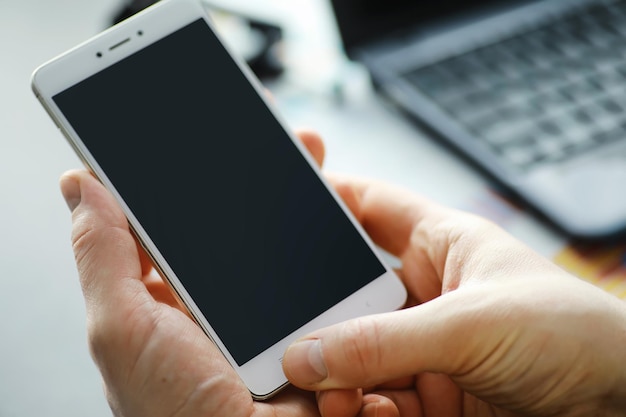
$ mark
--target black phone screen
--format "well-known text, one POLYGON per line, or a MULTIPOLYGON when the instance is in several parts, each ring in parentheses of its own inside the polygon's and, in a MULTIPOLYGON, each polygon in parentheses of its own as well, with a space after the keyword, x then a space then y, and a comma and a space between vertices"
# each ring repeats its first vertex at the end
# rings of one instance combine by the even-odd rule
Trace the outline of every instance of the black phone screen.
POLYGON ((56 95, 53 99, 177 276, 240 366, 386 271, 205 22, 200 19, 56 95))

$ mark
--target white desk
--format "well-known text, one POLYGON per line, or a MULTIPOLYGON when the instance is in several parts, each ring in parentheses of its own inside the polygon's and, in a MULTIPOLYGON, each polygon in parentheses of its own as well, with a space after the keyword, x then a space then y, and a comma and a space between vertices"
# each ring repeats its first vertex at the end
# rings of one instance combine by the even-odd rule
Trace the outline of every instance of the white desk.
MULTIPOLYGON (((86 344, 84 308, 69 242, 70 216, 58 190, 58 177, 65 169, 82 166, 30 91, 30 74, 37 65, 92 35, 104 27, 121 1, 43 0, 0 0, 0 190, 2 197, 0 210, 0 417, 58 416, 62 417, 109 416, 110 412, 102 394, 99 376, 89 356, 86 344)), ((563 240, 547 231, 528 216, 494 205, 483 178, 443 148, 422 135, 405 120, 387 110, 372 94, 363 73, 354 68, 338 71, 336 40, 327 20, 327 11, 313 0, 292 2, 285 0, 241 1, 226 2, 244 7, 263 3, 265 14, 286 25, 289 38, 286 57, 294 69, 284 84, 276 86, 274 93, 287 121, 294 127, 307 126, 317 128, 327 140, 328 169, 386 179, 451 205, 480 211, 489 206, 504 225, 542 252, 549 255, 563 244, 563 240), (347 93, 341 106, 333 100, 332 88, 337 78, 344 79, 347 93)))

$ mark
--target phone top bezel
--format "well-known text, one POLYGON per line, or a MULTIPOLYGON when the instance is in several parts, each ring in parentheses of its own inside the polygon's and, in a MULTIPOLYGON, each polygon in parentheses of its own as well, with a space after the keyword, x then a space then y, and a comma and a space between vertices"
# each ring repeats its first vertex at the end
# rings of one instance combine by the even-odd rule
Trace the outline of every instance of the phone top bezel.
POLYGON ((45 95, 51 97, 108 67, 120 61, 181 28, 186 24, 190 23, 202 17, 210 24, 207 11, 198 0, 163 0, 152 5, 126 20, 96 35, 41 65, 33 72, 31 85, 34 92, 38 97, 44 93, 41 89, 44 85, 46 89, 45 95), (100 51, 101 57, 96 56, 100 51))
POLYGON ((268 399, 288 384, 281 366, 282 356, 289 343, 315 329, 346 319, 393 310, 402 306, 406 297, 406 290, 378 252, 364 231, 334 190, 323 177, 316 163, 300 141, 295 138, 267 98, 264 89, 246 65, 232 53, 213 25, 205 8, 196 0, 162 0, 127 20, 107 30, 37 68, 32 77, 32 88, 36 95, 83 162, 116 198, 128 219, 131 228, 163 277, 203 330, 213 341, 240 376, 256 400, 268 399), (135 53, 199 18, 204 19, 286 132, 363 238, 372 252, 388 271, 350 296, 241 366, 236 362, 192 299, 106 175, 52 99, 57 94, 135 53), (125 42, 117 48, 109 49, 121 42, 125 42), (350 315, 344 312, 349 305, 350 315))

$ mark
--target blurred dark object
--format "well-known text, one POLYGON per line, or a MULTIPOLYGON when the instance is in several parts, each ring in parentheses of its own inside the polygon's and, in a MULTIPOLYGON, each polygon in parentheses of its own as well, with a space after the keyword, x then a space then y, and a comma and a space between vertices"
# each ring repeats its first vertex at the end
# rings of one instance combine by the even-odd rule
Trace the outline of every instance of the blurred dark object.
POLYGON ((124 6, 119 10, 116 13, 113 18, 112 24, 116 24, 122 21, 138 12, 157 2, 153 0, 132 0, 130 1, 126 1, 124 6))
MULTIPOLYGON (((284 70, 280 55, 281 44, 283 37, 281 28, 274 24, 266 22, 225 9, 222 7, 213 7, 209 3, 205 2, 207 9, 221 15, 227 15, 236 16, 242 23, 250 33, 250 38, 254 38, 261 41, 252 42, 244 49, 248 52, 242 55, 247 63, 258 78, 263 79, 270 79, 275 78, 281 74, 284 70)), ((112 24, 117 24, 158 1, 152 0, 132 0, 127 2, 113 15, 112 24)), ((226 30, 226 33, 221 33, 228 44, 229 41, 229 35, 226 30)), ((235 52, 239 52, 237 47, 234 47, 235 52)))

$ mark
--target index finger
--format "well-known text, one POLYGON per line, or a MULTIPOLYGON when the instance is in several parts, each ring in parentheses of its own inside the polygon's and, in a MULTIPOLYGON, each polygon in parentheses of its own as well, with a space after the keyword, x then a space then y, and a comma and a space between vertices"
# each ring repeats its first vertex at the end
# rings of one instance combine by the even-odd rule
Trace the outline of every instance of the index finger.
POLYGON ((355 216, 365 229, 376 244, 395 256, 401 257, 411 245, 411 236, 414 230, 423 222, 434 223, 442 219, 449 210, 427 199, 396 186, 378 181, 370 180, 335 174, 330 174, 329 179, 355 216))
POLYGON ((420 302, 428 301, 441 294, 455 289, 468 280, 507 278, 517 274, 527 274, 531 268, 539 272, 547 268, 555 268, 549 261, 539 256, 493 223, 476 215, 445 207, 402 188, 381 182, 334 175, 332 180, 340 194, 375 243, 402 261, 402 278, 410 293, 420 302))

